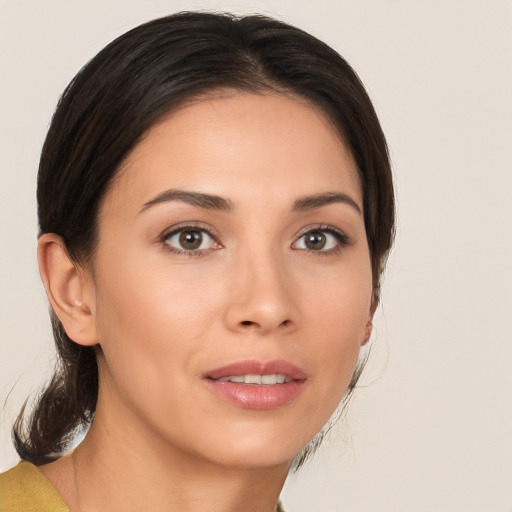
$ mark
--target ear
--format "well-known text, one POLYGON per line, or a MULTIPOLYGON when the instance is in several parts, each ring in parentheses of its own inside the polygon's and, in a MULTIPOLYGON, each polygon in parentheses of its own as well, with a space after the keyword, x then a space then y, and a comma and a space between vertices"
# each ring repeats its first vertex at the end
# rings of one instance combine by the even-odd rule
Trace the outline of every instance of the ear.
POLYGON ((369 340, 371 336, 373 328, 372 317, 373 319, 373 317, 374 316, 370 317, 366 325, 365 332, 362 342, 361 341, 361 346, 364 346, 369 340))
POLYGON ((95 319, 93 314, 94 308, 94 297, 92 281, 85 270, 70 259, 62 238, 55 234, 49 233, 40 236, 38 246, 38 260, 40 273, 51 307, 61 322, 68 337, 80 345, 92 346, 98 343, 95 319))
POLYGON ((377 308, 379 303, 379 294, 378 289, 374 289, 372 293, 372 297, 369 314, 368 320, 365 329, 365 333, 360 346, 363 346, 367 344, 370 338, 373 331, 373 319, 377 308))

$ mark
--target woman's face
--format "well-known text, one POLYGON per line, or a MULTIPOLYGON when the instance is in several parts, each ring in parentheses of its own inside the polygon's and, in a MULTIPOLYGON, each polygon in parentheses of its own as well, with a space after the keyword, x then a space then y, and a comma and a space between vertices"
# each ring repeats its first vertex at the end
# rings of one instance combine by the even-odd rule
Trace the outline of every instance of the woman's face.
POLYGON ((99 357, 101 390, 98 412, 134 435, 163 442, 170 450, 219 464, 235 467, 261 467, 290 461, 322 427, 341 400, 351 378, 371 315, 372 275, 363 218, 361 188, 353 157, 322 115, 305 102, 280 96, 235 93, 203 100, 178 111, 151 129, 130 155, 104 201, 99 218, 99 239, 89 291, 94 298, 92 312, 103 355, 99 357))

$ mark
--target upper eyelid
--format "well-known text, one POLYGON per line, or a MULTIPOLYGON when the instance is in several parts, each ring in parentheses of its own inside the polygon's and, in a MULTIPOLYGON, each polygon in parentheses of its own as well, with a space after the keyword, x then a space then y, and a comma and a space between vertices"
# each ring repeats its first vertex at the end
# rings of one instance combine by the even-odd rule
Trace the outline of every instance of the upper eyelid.
POLYGON ((219 242, 219 237, 215 230, 209 226, 201 222, 191 221, 185 221, 185 222, 174 225, 165 229, 161 233, 158 238, 160 240, 165 240, 171 236, 181 231, 190 230, 204 231, 212 238, 217 242, 219 242))
POLYGON ((349 236, 341 229, 329 224, 314 224, 306 226, 299 231, 296 236, 296 240, 300 238, 306 234, 312 231, 323 231, 330 232, 336 234, 345 239, 349 240, 349 236))

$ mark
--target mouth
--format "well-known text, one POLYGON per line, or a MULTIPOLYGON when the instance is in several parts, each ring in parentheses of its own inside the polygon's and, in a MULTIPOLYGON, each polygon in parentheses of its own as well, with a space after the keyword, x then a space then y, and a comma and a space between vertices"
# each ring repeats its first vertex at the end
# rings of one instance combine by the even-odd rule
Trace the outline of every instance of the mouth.
POLYGON ((246 375, 235 375, 223 377, 216 379, 219 382, 231 382, 249 385, 271 385, 282 384, 290 382, 294 380, 282 374, 269 374, 263 375, 251 374, 246 375))
POLYGON ((247 360, 228 365, 205 374, 204 379, 210 390, 222 399, 236 406, 247 409, 262 410, 276 409, 289 403, 296 399, 302 392, 307 379, 306 373, 301 369, 291 363, 281 360, 263 362, 252 360, 247 360))

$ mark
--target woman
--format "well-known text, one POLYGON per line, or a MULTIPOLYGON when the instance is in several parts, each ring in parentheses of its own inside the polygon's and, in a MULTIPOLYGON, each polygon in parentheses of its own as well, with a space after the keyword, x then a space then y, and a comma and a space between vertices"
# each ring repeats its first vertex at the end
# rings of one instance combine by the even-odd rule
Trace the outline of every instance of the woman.
POLYGON ((52 309, 53 328, 61 364, 27 422, 22 411, 14 430, 16 448, 24 462, 1 476, 0 510, 144 510, 277 511, 279 494, 292 462, 299 466, 319 439, 318 433, 357 383, 359 348, 370 339, 373 315, 379 299, 379 281, 392 240, 394 221, 393 190, 385 140, 372 106, 354 71, 336 52, 304 32, 273 19, 185 12, 145 24, 118 38, 95 57, 68 86, 58 106, 42 152, 38 181, 40 232, 38 254, 40 271, 52 309), (86 437, 74 451, 66 452, 80 428, 88 428, 86 437))

